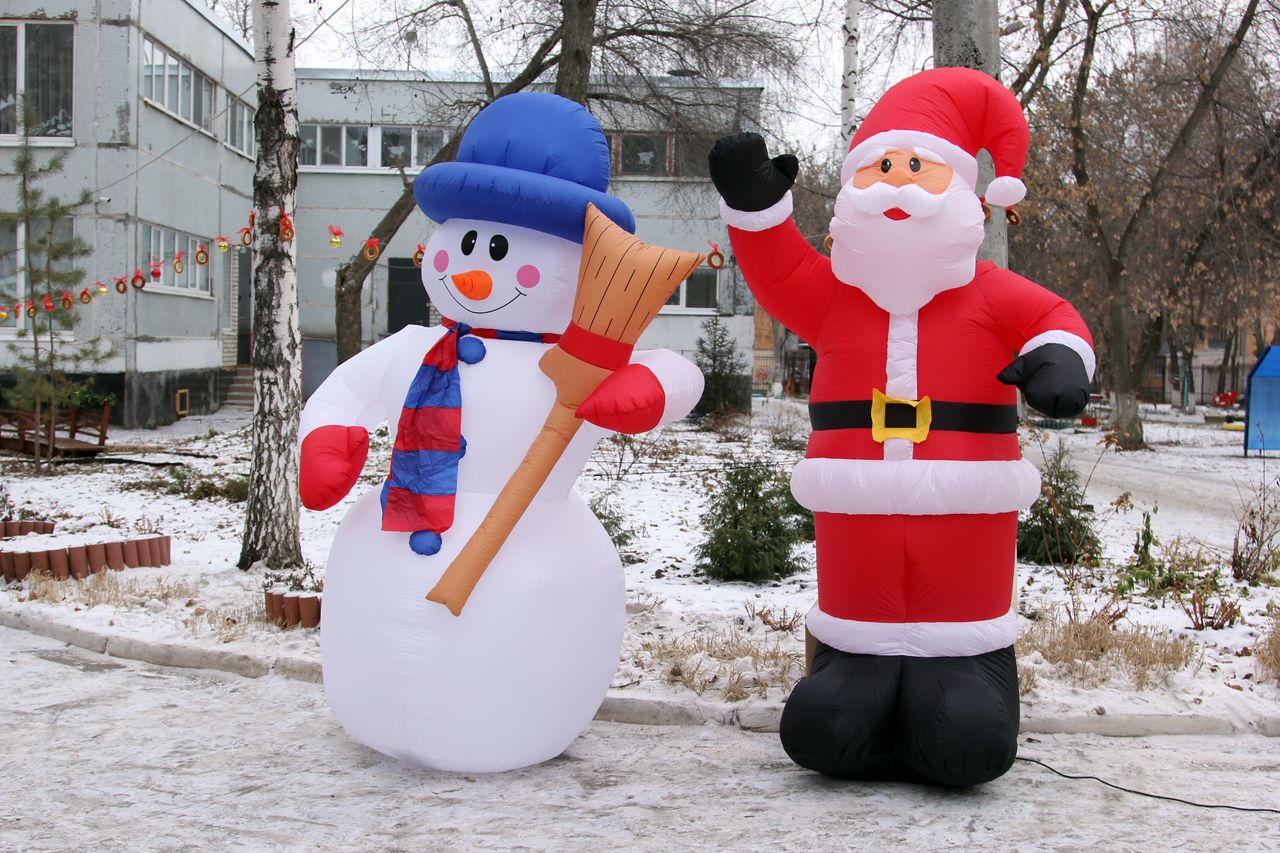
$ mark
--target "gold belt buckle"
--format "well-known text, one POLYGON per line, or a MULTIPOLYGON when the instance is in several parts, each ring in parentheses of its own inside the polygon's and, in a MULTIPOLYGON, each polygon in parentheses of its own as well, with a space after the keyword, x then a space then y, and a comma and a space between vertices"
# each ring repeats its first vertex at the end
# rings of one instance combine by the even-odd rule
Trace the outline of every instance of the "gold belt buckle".
POLYGON ((890 397, 873 388, 871 406, 872 439, 881 443, 890 438, 902 438, 918 444, 927 438, 931 423, 931 401, 927 395, 917 400, 912 400, 890 397), (889 427, 885 426, 886 408, 890 404, 898 404, 910 406, 915 410, 915 427, 889 427))

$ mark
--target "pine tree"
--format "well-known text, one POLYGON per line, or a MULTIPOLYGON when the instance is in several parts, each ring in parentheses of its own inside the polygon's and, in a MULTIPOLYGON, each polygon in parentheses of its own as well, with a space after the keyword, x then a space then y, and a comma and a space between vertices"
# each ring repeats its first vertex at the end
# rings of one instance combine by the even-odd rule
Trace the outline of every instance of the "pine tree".
MULTIPOLYGON (((91 192, 83 189, 73 202, 45 193, 40 183, 63 170, 68 152, 64 149, 53 152, 42 164, 26 130, 35 122, 23 105, 23 132, 9 171, 0 174, 16 183, 15 209, 0 211, 0 223, 15 225, 20 237, 19 246, 3 255, 18 254, 21 259, 24 294, 0 291, 0 303, 13 309, 19 336, 30 342, 9 344, 18 361, 15 370, 17 382, 9 395, 15 406, 32 409, 37 426, 47 424, 48 441, 44 453, 53 457, 53 437, 58 408, 69 403, 85 383, 71 383, 66 374, 67 365, 101 360, 104 356, 97 340, 75 343, 63 348, 57 332, 73 328, 77 318, 75 289, 86 275, 73 261, 91 253, 93 248, 74 234, 62 233, 76 212, 90 204, 91 192)), ((41 463, 41 447, 37 440, 35 450, 38 468, 41 463)))
POLYGON ((705 383, 703 394, 695 410, 696 414, 719 415, 734 411, 747 412, 750 408, 750 383, 745 360, 738 351, 736 342, 727 326, 719 316, 711 316, 702 325, 702 336, 697 339, 694 361, 703 374, 705 383))

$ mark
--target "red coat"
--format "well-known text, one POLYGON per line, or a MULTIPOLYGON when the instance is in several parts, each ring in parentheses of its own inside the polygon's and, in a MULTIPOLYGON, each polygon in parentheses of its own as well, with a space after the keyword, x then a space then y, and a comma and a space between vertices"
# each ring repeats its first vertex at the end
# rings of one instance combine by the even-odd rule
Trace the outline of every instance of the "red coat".
MULTIPOLYGON (((1065 344, 1079 353, 1092 373, 1092 341, 1082 319, 1069 303, 1041 287, 990 262, 979 262, 969 284, 940 293, 913 315, 890 315, 859 289, 836 279, 829 259, 810 248, 790 219, 759 232, 729 228, 735 256, 758 303, 815 349, 818 356, 809 402, 815 425, 806 456, 793 473, 792 492, 817 518, 819 602, 809 619, 809 629, 822 641, 850 652, 927 655, 978 654, 1011 644, 1016 634, 1016 616, 1012 608, 1016 515, 1039 495, 1039 472, 1021 457, 1015 426, 1017 390, 995 378, 1020 352, 1048 342, 1065 344), (930 399, 934 423, 918 442, 899 437, 877 442, 870 425, 846 413, 878 393, 905 400, 930 399), (977 417, 989 432, 974 432, 977 417)), ((895 406, 898 423, 914 414, 905 406, 895 406)))

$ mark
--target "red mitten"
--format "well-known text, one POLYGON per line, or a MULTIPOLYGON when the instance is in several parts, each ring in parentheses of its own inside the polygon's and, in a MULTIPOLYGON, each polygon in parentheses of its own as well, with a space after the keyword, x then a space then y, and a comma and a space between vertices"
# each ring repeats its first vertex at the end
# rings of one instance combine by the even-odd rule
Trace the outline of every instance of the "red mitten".
POLYGON ((578 416, 606 429, 629 434, 638 434, 649 430, 658 425, 665 407, 666 396, 658 377, 648 368, 639 364, 628 364, 608 377, 589 395, 576 412, 578 416))
POLYGON ((336 504, 351 490, 362 471, 367 454, 369 442, 368 432, 360 426, 326 425, 317 428, 308 434, 301 444, 300 493, 304 506, 313 510, 325 510, 336 504))

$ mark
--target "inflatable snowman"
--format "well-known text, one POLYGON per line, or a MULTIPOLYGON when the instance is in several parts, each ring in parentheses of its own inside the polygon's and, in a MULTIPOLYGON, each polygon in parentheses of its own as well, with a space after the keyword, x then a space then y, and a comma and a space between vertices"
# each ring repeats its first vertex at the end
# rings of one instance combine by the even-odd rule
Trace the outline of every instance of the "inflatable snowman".
POLYGON ((326 571, 322 654, 325 693, 336 717, 353 739, 405 761, 453 771, 501 771, 541 762, 561 753, 593 719, 618 662, 624 619, 624 581, 619 557, 599 522, 573 487, 596 442, 611 430, 637 432, 686 416, 702 393, 702 376, 690 362, 667 350, 636 352, 578 410, 586 420, 491 563, 459 616, 424 597, 475 531, 538 434, 556 393, 538 361, 570 325, 588 202, 629 232, 635 219, 624 203, 606 194, 610 164, 602 129, 581 105, 550 94, 526 93, 502 97, 478 115, 462 139, 456 161, 427 168, 415 182, 419 206, 438 225, 427 244, 422 277, 431 302, 449 319, 440 327, 409 326, 340 365, 310 399, 302 415, 301 497, 311 510, 331 507, 352 488, 365 462, 369 428, 386 421, 395 443, 389 479, 355 503, 335 536, 326 571))

